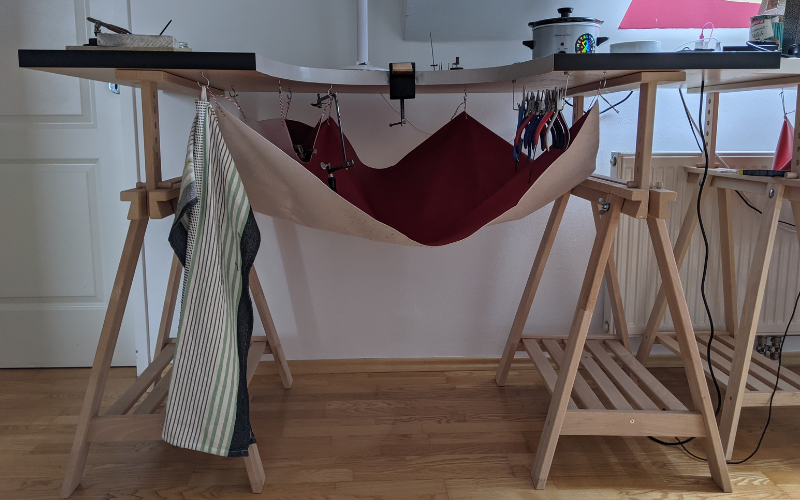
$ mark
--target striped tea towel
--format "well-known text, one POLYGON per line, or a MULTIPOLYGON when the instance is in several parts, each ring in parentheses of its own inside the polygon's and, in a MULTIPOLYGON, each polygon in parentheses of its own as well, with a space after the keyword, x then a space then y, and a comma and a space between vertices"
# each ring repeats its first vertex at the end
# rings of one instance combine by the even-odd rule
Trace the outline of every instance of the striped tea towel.
POLYGON ((216 115, 209 102, 197 101, 195 118, 189 140, 176 216, 169 237, 170 243, 184 266, 183 291, 177 342, 162 437, 167 442, 177 446, 223 456, 246 456, 249 445, 255 442, 249 419, 249 403, 246 379, 246 364, 253 324, 253 313, 249 290, 248 275, 260 243, 260 234, 238 173, 219 129, 216 115))

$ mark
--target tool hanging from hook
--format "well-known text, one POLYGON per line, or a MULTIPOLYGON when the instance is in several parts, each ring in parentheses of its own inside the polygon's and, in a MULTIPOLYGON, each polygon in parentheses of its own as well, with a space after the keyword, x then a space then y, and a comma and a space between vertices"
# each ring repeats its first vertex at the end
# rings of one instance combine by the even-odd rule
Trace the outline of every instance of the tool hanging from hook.
POLYGON ((336 179, 333 173, 342 169, 348 169, 356 163, 352 160, 348 161, 344 137, 341 120, 341 116, 337 93, 332 92, 332 86, 324 97, 317 93, 317 101, 310 105, 322 109, 325 102, 332 100, 335 106, 343 156, 343 163, 337 166, 332 166, 332 164, 321 162, 320 166, 328 172, 328 182, 329 186, 334 192, 338 192, 336 185, 336 179))
MULTIPOLYGON (((564 100, 566 96, 566 88, 558 88, 532 92, 528 92, 523 88, 522 100, 516 108, 518 118, 513 149, 513 156, 515 163, 515 172, 518 171, 518 165, 523 155, 523 150, 527 150, 527 161, 532 162, 538 147, 544 153, 552 148, 566 150, 569 146, 571 140, 569 128, 563 114, 564 100)), ((529 182, 532 174, 532 164, 529 175, 529 182)))

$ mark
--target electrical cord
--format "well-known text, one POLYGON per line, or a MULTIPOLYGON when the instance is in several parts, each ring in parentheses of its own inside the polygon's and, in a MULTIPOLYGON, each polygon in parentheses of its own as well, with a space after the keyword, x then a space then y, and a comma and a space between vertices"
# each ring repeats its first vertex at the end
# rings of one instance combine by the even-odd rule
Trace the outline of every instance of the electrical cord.
MULTIPOLYGON (((616 103, 612 104, 608 107, 605 109, 600 111, 599 114, 603 114, 613 109, 617 106, 623 103, 631 97, 633 93, 633 91, 629 91, 628 95, 621 100, 616 103)), ((571 107, 574 105, 565 99, 564 102, 567 105, 571 107)))
POLYGON ((701 202, 708 175, 709 165, 709 158, 707 144, 703 138, 703 113, 704 91, 704 80, 701 80, 700 95, 700 101, 698 117, 698 128, 705 161, 703 177, 700 182, 699 190, 696 205, 696 211, 698 219, 698 223, 704 243, 704 261, 700 287, 701 295, 710 326, 710 333, 707 345, 707 363, 709 367, 709 372, 717 394, 717 407, 715 411, 715 417, 719 413, 722 404, 721 391, 713 369, 712 356, 712 345, 715 333, 714 323, 706 295, 705 287, 708 267, 709 249, 708 240, 703 221, 701 211, 701 202))
MULTIPOLYGON (((767 419, 756 447, 753 452, 744 459, 733 461, 733 460, 725 462, 730 465, 737 465, 745 463, 749 460, 759 451, 771 420, 773 406, 773 402, 778 386, 780 378, 780 373, 782 366, 782 353, 789 330, 790 326, 794 319, 800 300, 800 293, 798 293, 794 305, 793 310, 782 338, 781 344, 778 350, 778 366, 776 372, 776 380, 772 390, 769 402, 767 419)), ((684 451, 692 457, 701 461, 707 461, 707 459, 699 456, 691 452, 681 444, 684 451)), ((679 443, 669 443, 676 446, 679 443)))
MULTIPOLYGON (((708 252, 708 243, 701 216, 700 205, 703 190, 707 179, 709 164, 708 150, 704 141, 702 149, 705 157, 704 174, 700 184, 696 207, 699 225, 702 233, 705 246, 705 254, 703 274, 701 281, 701 294, 710 323, 711 331, 707 347, 707 357, 710 374, 714 384, 717 395, 717 407, 715 411, 715 417, 719 414, 721 407, 721 392, 713 370, 713 366, 711 362, 711 349, 714 333, 713 321, 705 294, 705 282, 707 270, 708 252)), ((774 397, 780 380, 780 372, 782 365, 782 352, 789 329, 794 319, 800 299, 800 291, 795 301, 793 310, 786 327, 778 353, 778 367, 776 371, 776 380, 769 400, 767 420, 762 431, 759 441, 755 449, 744 459, 725 462, 730 465, 737 465, 745 463, 753 457, 759 450, 768 429, 771 420, 774 397)), ((685 444, 692 441, 693 437, 682 441, 676 437, 674 442, 666 442, 650 437, 653 441, 666 446, 679 446, 690 456, 701 461, 707 461, 707 458, 700 457, 686 448, 685 444)), ((694 130, 697 130, 703 138, 702 127, 696 124, 690 114, 682 93, 679 88, 679 90, 692 133, 699 147, 701 145, 694 130)), ((702 124, 703 109, 704 81, 701 81, 699 120, 702 124)), ((751 208, 761 213, 758 209, 748 202, 740 192, 736 191, 742 200, 751 208)))
POLYGON ((623 103, 631 97, 634 91, 630 91, 627 96, 618 102, 614 104, 610 104, 606 109, 600 111, 599 114, 603 114, 613 109, 617 106, 623 103))
MULTIPOLYGON (((737 190, 738 191, 735 191, 745 204, 752 209, 760 214, 764 213, 759 209, 750 203, 750 201, 745 198, 743 194, 737 190)), ((778 222, 787 225, 787 226, 796 227, 796 225, 782 220, 778 220, 778 222)))
MULTIPOLYGON (((702 151, 702 147, 694 130, 699 130, 698 126, 690 114, 680 87, 679 90, 679 94, 682 102, 696 143, 699 149, 702 151)), ((746 205, 760 214, 763 212, 755 207, 740 191, 736 190, 737 195, 739 196, 746 205)), ((795 227, 796 225, 779 219, 779 223, 785 224, 786 226, 795 227)), ((717 159, 728 168, 730 168, 720 156, 716 154, 717 159)))
MULTIPOLYGON (((704 243, 704 258, 700 289, 703 302, 709 320, 710 328, 710 334, 707 346, 707 357, 710 375, 716 390, 717 398, 717 407, 715 411, 715 416, 719 413, 721 406, 721 392, 713 368, 711 361, 711 348, 715 331, 714 325, 705 291, 705 284, 707 276, 709 252, 709 248, 707 236, 701 214, 701 201, 708 174, 709 162, 708 151, 704 140, 702 148, 705 158, 704 173, 699 185, 699 191, 696 206, 698 221, 704 243)), ((694 437, 681 440, 677 438, 675 443, 667 442, 658 439, 654 437, 648 437, 653 441, 666 446, 680 446, 685 449, 684 445, 694 439, 694 437)), ((701 81, 700 98, 700 106, 698 115, 701 123, 703 115, 704 85, 704 80, 701 81)), ((681 91, 681 97, 691 126, 693 123, 681 91)), ((700 142, 695 134, 694 126, 692 129, 692 133, 699 147, 700 142)), ((703 136, 702 127, 698 127, 701 139, 703 136)))

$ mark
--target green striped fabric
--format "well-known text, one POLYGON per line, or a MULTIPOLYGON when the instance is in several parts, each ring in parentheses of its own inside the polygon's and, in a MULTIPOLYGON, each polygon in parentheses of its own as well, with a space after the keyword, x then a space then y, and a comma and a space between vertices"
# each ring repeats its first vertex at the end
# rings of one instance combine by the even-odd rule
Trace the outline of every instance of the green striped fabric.
POLYGON ((164 440, 176 446, 224 456, 228 456, 236 418, 240 367, 237 340, 237 313, 242 292, 242 262, 240 248, 242 233, 250 211, 250 206, 240 178, 219 130, 215 113, 208 102, 197 101, 197 113, 188 146, 180 197, 176 216, 188 233, 179 328, 163 434, 164 440))

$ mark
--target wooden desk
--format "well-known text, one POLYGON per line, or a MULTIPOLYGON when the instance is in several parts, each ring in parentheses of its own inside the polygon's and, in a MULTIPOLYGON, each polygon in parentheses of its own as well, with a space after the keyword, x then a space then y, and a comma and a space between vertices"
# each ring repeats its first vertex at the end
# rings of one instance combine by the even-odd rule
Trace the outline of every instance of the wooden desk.
MULTIPOLYGON (((575 120, 583 111, 585 96, 608 90, 640 89, 636 171, 633 184, 594 175, 556 200, 516 316, 496 378, 498 385, 503 385, 515 353, 520 349, 528 352, 553 396, 532 473, 535 488, 544 488, 559 436, 572 434, 622 436, 672 435, 682 433, 704 437, 711 475, 724 492, 732 489, 693 331, 665 224, 668 204, 676 194, 651 187, 650 167, 657 86, 694 85, 703 80, 716 85, 733 85, 754 77, 800 74, 799 61, 781 60, 777 54, 747 53, 575 54, 560 54, 503 67, 416 73, 418 93, 509 92, 567 86, 573 99, 575 120), (646 220, 672 314, 695 408, 689 411, 632 356, 626 330, 619 326, 616 338, 586 338, 604 274, 611 294, 616 325, 625 325, 614 264, 609 252, 621 215, 646 220), (531 337, 521 333, 570 195, 590 200, 597 232, 569 336, 531 337), (611 407, 607 408, 578 372, 579 365, 586 367, 611 407), (559 367, 557 374, 542 351, 542 346, 559 367)), ((131 201, 130 226, 101 337, 61 496, 68 497, 79 483, 91 441, 115 439, 136 440, 157 438, 160 417, 151 415, 98 416, 98 408, 148 219, 166 217, 174 213, 177 180, 165 181, 161 179, 157 89, 194 94, 207 77, 218 92, 234 87, 239 91, 276 92, 281 85, 296 92, 326 92, 332 84, 337 92, 385 93, 389 90, 387 73, 297 67, 265 59, 253 53, 82 51, 19 51, 20 66, 55 73, 140 87, 142 91, 146 183, 122 193, 122 200, 131 201)), ((174 260, 158 343, 160 352, 153 364, 114 408, 125 414, 171 360, 172 349, 167 340, 170 320, 174 311, 180 267, 174 260)), ((283 370, 284 384, 290 387, 291 381, 258 279, 253 270, 250 283, 268 336, 250 355, 253 361, 269 346, 283 370)), ((254 492, 263 484, 263 471, 257 453, 247 463, 254 492)), ((148 411, 158 406, 167 392, 162 378, 153 392, 139 405, 148 411)))

